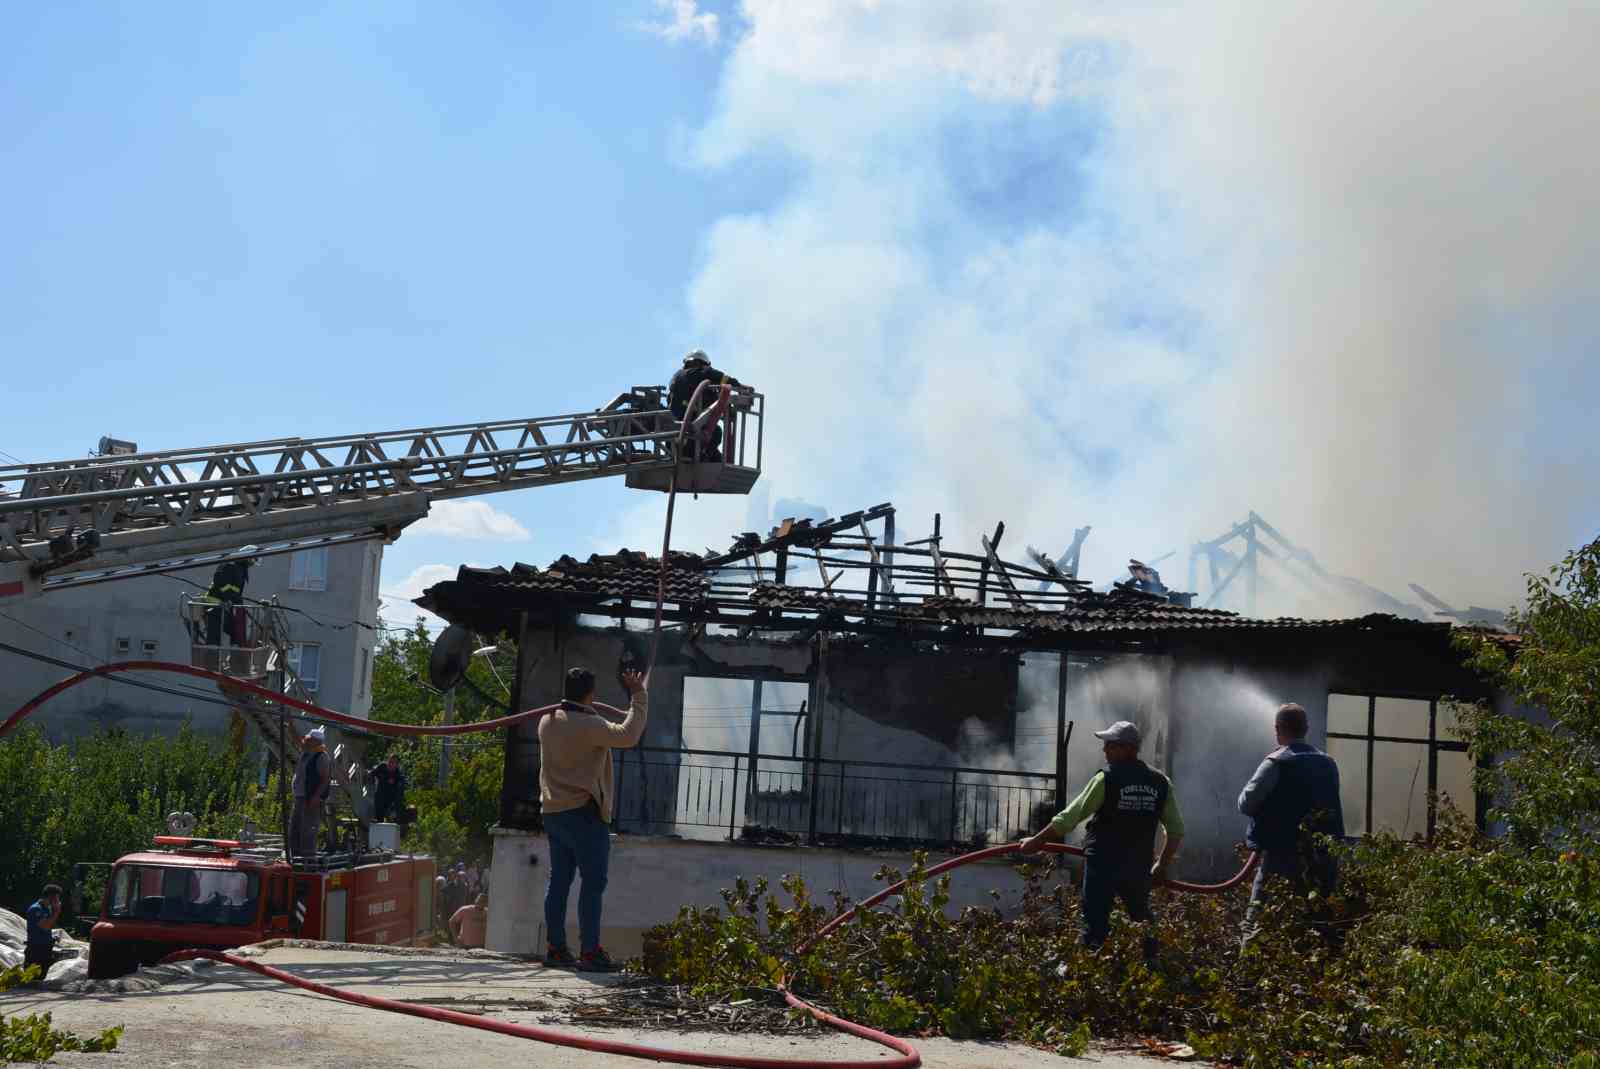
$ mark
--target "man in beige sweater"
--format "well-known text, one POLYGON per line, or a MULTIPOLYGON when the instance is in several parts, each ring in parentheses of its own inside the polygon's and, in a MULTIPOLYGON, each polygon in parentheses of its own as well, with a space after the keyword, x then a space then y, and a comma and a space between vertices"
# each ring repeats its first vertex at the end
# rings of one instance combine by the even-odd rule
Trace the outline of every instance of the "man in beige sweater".
POLYGON ((544 904, 548 945, 545 964, 555 966, 576 965, 585 971, 613 971, 618 967, 600 945, 601 909, 607 878, 614 793, 612 750, 635 747, 642 736, 647 722, 647 702, 644 676, 638 672, 625 672, 621 680, 631 696, 628 712, 595 705, 595 676, 581 666, 567 671, 561 707, 539 721, 541 807, 550 849, 550 875, 544 904), (575 961, 567 945, 566 924, 568 897, 575 874, 581 878, 578 906, 581 956, 575 961))

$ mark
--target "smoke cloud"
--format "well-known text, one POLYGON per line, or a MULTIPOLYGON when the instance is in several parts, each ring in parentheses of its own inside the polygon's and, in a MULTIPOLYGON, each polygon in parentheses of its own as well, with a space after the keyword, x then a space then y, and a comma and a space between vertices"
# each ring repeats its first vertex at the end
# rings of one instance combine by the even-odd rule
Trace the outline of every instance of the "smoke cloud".
MULTIPOLYGON (((1120 575, 1126 558, 1179 550, 1166 575, 1183 586, 1182 551, 1256 510, 1334 569, 1402 594, 1413 579, 1455 602, 1504 606, 1520 591, 1520 577, 1594 532, 1597 439, 1581 419, 1599 388, 1600 145, 1590 129, 1600 78, 1588 44, 1600 36, 1600 9, 1465 2, 1445 10, 1377 4, 1186 5, 1180 10, 1083 4, 747 0, 732 19, 717 109, 696 137, 695 158, 710 174, 778 160, 793 177, 766 207, 715 223, 687 292, 697 345, 769 394, 768 477, 777 492, 826 502, 837 511, 894 499, 905 532, 941 510, 954 542, 971 544, 1001 518, 1021 541, 1064 546, 1075 526, 1093 524, 1083 572, 1102 581, 1120 575)), ((682 547, 721 546, 742 523, 742 502, 705 503, 679 514, 682 547)))

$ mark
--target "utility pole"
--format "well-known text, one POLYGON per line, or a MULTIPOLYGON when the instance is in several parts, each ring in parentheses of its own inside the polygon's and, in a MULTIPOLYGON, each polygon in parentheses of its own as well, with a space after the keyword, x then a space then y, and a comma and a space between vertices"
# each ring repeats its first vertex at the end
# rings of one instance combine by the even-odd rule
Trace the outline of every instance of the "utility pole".
MULTIPOLYGON (((442 743, 438 775, 439 785, 441 789, 448 785, 450 766, 450 755, 451 737, 447 735, 441 737, 442 743)), ((443 722, 447 725, 454 723, 455 701, 456 690, 453 686, 444 696, 444 713, 443 722)))

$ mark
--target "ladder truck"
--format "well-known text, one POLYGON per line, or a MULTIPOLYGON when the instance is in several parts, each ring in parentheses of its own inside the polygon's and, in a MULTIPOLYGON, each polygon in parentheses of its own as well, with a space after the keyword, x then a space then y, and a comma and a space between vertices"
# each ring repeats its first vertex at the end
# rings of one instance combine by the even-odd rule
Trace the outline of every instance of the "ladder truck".
MULTIPOLYGON (((669 410, 662 386, 636 386, 597 410, 553 416, 307 438, 296 437, 149 452, 115 451, 87 458, 0 467, 0 609, 77 587, 365 540, 394 541, 408 525, 427 516, 431 502, 578 481, 621 477, 630 488, 710 494, 747 494, 760 476, 764 396, 748 387, 722 386, 720 397, 682 428, 669 410), (714 423, 723 429, 721 460, 700 460, 676 454, 680 431, 691 441, 707 434, 714 423)), ((295 695, 279 610, 271 601, 224 607, 206 598, 184 598, 180 608, 194 638, 191 663, 234 678, 295 695), (227 646, 204 621, 218 610, 237 614, 227 646)), ((395 864, 393 849, 374 856, 364 842, 353 842, 330 869, 326 858, 308 871, 299 859, 291 864, 296 903, 290 911, 296 931, 309 931, 307 917, 326 919, 313 925, 323 936, 357 928, 336 922, 326 895, 366 866, 395 864), (299 893, 316 882, 316 903, 299 893)), ((104 956, 119 969, 193 938, 184 923, 144 915, 153 899, 150 887, 128 889, 135 915, 117 915, 112 882, 95 941, 111 947, 122 928, 139 944, 104 956)), ((140 879, 182 880, 165 868, 265 865, 257 850, 272 843, 264 837, 243 843, 163 842, 165 861, 117 861, 164 869, 140 879)), ((220 682, 222 693, 285 769, 298 759, 299 738, 287 729, 287 709, 220 682)), ((335 783, 363 828, 372 812, 358 745, 347 739, 330 744, 335 783)), ((281 932, 287 922, 263 905, 251 922, 281 932)), ((404 896, 414 928, 424 915, 420 899, 404 896)), ((395 887, 422 887, 410 875, 395 887)), ((262 871, 267 890, 279 886, 262 871)))

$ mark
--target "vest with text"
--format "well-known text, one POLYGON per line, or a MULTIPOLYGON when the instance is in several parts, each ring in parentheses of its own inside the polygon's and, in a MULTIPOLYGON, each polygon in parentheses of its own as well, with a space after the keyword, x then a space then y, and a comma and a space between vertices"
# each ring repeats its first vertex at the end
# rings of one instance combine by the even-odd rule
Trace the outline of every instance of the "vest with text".
POLYGON ((1166 776, 1138 760, 1108 765, 1104 770, 1104 798, 1100 807, 1087 823, 1084 845, 1086 857, 1098 864, 1119 866, 1125 864, 1147 866, 1152 862, 1157 828, 1172 786, 1166 776))

